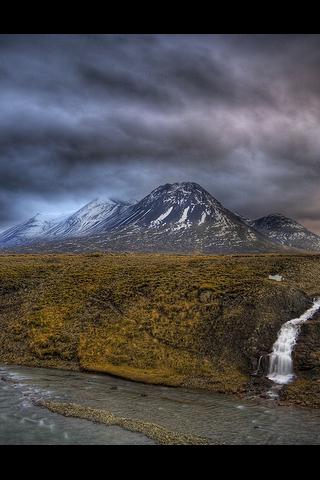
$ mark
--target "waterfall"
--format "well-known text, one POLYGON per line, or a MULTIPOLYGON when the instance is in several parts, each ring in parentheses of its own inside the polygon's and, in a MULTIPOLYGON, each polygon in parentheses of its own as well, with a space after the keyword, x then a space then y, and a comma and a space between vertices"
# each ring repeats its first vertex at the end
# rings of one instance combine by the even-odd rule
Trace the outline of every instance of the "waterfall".
POLYGON ((313 317, 313 316, 320 308, 320 298, 314 299, 314 301, 312 306, 298 318, 293 319, 287 322, 282 326, 277 339, 273 346, 273 350, 270 356, 270 358, 268 378, 277 384, 286 384, 291 382, 294 377, 293 369, 292 352, 298 336, 299 334, 301 325, 313 317))

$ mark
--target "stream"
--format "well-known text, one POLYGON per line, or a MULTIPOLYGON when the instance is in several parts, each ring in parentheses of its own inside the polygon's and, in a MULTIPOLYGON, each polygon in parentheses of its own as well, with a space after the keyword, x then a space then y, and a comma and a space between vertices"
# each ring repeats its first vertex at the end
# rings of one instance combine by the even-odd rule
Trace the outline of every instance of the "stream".
POLYGON ((232 396, 178 388, 140 384, 106 375, 36 368, 2 365, 0 369, 0 444, 156 444, 153 440, 143 434, 129 431, 123 428, 96 423, 86 420, 68 417, 53 413, 32 403, 31 397, 49 399, 58 402, 71 402, 94 408, 104 409, 123 417, 151 422, 163 426, 172 431, 206 437, 211 443, 228 444, 320 444, 320 411, 280 406, 271 400, 240 400, 232 396))

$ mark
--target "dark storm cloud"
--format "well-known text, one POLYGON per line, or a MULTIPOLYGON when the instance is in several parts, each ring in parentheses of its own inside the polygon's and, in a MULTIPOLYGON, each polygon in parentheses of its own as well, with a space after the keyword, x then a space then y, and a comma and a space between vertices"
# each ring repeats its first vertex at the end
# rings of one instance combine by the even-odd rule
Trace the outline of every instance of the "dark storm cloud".
POLYGON ((200 183, 228 207, 253 218, 274 211, 281 211, 300 220, 320 232, 320 216, 318 187, 320 178, 319 152, 320 148, 320 35, 92 35, 1 35, 0 43, 0 228, 30 216, 40 209, 62 210, 77 206, 98 195, 139 199, 161 183, 190 180, 200 183))

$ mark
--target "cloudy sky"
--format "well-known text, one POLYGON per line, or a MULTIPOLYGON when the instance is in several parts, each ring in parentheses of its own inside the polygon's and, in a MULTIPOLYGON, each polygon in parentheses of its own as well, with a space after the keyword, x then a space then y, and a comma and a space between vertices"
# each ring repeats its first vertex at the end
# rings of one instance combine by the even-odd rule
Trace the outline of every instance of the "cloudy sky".
POLYGON ((320 35, 227 34, 211 35, 178 34, 132 35, 34 35, 0 35, 0 230, 40 212, 58 212, 71 211, 98 196, 125 199, 140 199, 160 184, 181 181, 193 181, 201 184, 228 208, 253 218, 272 212, 280 212, 293 217, 314 231, 320 232, 320 35))

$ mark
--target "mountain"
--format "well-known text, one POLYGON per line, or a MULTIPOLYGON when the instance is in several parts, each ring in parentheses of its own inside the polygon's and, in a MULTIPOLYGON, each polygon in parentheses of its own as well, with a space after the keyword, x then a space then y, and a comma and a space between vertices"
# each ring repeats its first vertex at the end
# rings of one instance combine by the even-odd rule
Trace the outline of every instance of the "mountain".
POLYGON ((116 218, 128 208, 129 204, 123 202, 115 201, 108 199, 95 199, 70 216, 60 222, 57 223, 45 233, 48 240, 53 240, 56 238, 65 238, 83 236, 93 234, 105 230, 107 226, 112 224, 112 219, 116 218))
POLYGON ((55 216, 42 214, 38 213, 26 221, 21 223, 6 230, 0 233, 0 244, 3 248, 8 247, 12 247, 29 243, 35 238, 41 237, 45 235, 56 223, 63 220, 64 216, 55 217, 55 216))
POLYGON ((96 210, 89 207, 89 225, 83 223, 83 214, 81 222, 76 222, 77 229, 69 228, 70 218, 63 222, 63 228, 58 224, 46 234, 45 241, 39 241, 32 245, 32 250, 53 251, 90 251, 94 250, 111 251, 177 252, 185 253, 189 252, 220 253, 279 251, 280 247, 271 242, 253 228, 245 223, 241 218, 227 209, 204 189, 200 185, 190 182, 166 184, 157 188, 136 204, 112 210, 109 216, 92 223, 92 211, 96 210))
POLYGON ((222 253, 287 252, 296 249, 320 251, 320 237, 314 234, 295 221, 280 214, 274 214, 255 220, 251 220, 229 210, 198 184, 191 182, 183 182, 159 186, 143 199, 132 204, 106 199, 95 199, 71 215, 60 218, 49 219, 44 216, 36 215, 27 221, 0 234, 0 249, 5 250, 60 252, 106 251, 205 253, 222 253))
POLYGON ((32 244, 39 241, 51 241, 57 239, 65 239, 71 237, 83 236, 98 232, 105 229, 107 221, 112 222, 112 218, 125 211, 129 205, 128 203, 120 202, 107 199, 95 199, 71 215, 61 215, 57 217, 43 214, 37 214, 26 221, 16 226, 10 228, 0 234, 0 244, 1 248, 7 248, 32 244))
POLYGON ((274 213, 255 220, 250 223, 253 227, 273 242, 290 247, 296 248, 309 251, 320 251, 320 237, 305 228, 305 227, 294 220, 279 213, 274 213))
MULTIPOLYGON (((273 251, 277 248, 262 235, 244 222, 235 214, 226 208, 200 185, 192 182, 184 182, 182 183, 166 184, 157 188, 135 205, 130 208, 116 220, 106 240, 109 244, 116 243, 130 250, 159 251, 202 252, 217 253, 273 251)), ((99 242, 100 246, 102 240, 100 235, 99 242)))

